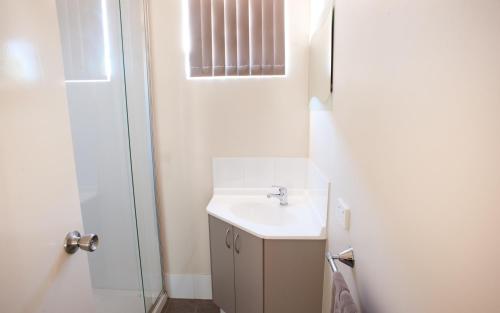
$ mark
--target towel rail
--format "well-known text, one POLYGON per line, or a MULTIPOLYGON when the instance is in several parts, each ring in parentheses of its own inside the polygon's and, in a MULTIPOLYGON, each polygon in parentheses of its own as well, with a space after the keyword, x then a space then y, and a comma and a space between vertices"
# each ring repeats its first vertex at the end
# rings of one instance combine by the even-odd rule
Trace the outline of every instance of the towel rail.
POLYGON ((354 259, 353 248, 349 248, 341 252, 337 255, 333 255, 329 252, 326 253, 326 258, 333 272, 337 272, 339 271, 337 265, 335 264, 335 260, 338 260, 344 264, 348 265, 349 267, 353 268, 355 263, 354 259))

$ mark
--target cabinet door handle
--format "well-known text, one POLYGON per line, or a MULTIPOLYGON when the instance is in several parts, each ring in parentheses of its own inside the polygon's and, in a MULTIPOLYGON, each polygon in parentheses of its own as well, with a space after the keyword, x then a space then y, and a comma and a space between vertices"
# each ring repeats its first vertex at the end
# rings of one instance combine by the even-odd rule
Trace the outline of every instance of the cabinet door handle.
POLYGON ((238 245, 240 236, 239 237, 239 233, 237 233, 235 237, 234 244, 234 248, 237 254, 241 253, 240 252, 240 249, 238 245))
POLYGON ((230 232, 230 228, 227 228, 226 231, 225 241, 226 247, 230 249, 231 248, 230 243, 228 239, 229 234, 230 232))

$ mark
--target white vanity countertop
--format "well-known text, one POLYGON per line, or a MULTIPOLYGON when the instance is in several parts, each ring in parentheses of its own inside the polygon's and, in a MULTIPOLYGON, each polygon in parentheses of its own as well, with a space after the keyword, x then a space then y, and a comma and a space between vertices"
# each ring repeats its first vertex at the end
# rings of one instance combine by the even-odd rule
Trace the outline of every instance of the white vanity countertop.
POLYGON ((215 191, 213 196, 207 207, 208 214, 235 226, 255 236, 265 239, 298 239, 319 240, 326 239, 326 235, 325 224, 315 212, 312 207, 312 203, 307 195, 306 191, 293 191, 289 192, 288 201, 288 205, 281 206, 278 199, 267 199, 267 190, 258 189, 256 190, 221 190, 215 191))

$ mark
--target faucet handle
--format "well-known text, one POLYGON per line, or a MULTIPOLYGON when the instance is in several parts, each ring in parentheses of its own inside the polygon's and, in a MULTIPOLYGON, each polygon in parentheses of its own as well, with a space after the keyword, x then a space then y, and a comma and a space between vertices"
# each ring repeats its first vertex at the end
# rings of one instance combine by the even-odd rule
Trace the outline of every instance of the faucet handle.
POLYGON ((287 187, 284 186, 274 185, 271 187, 278 188, 279 192, 278 194, 268 194, 267 196, 268 198, 275 197, 279 199, 280 201, 280 205, 284 206, 289 204, 288 203, 287 198, 288 200, 288 192, 287 187))
POLYGON ((272 185, 273 188, 277 188, 278 189, 280 193, 287 193, 287 187, 278 185, 272 185))

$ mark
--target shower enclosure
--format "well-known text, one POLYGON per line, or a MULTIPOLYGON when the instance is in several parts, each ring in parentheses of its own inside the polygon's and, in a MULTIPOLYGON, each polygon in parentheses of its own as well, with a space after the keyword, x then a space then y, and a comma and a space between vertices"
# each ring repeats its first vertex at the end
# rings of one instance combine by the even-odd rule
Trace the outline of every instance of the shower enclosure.
POLYGON ((166 299, 162 274, 157 222, 149 100, 147 25, 145 2, 136 0, 1 0, 0 5, 0 237, 2 241, 0 256, 0 279, 2 286, 0 297, 0 311, 12 313, 157 313, 166 299), (98 235, 99 244, 94 252, 87 252, 94 246, 84 244, 83 236, 79 246, 71 242, 63 248, 66 234, 75 232, 98 235))
POLYGON ((156 211, 149 107, 146 22, 144 2, 137 0, 56 0, 57 12, 64 68, 65 83, 84 232, 98 234, 100 242, 99 247, 94 253, 88 253, 91 285, 97 313, 135 313, 151 311, 164 294, 156 211))

